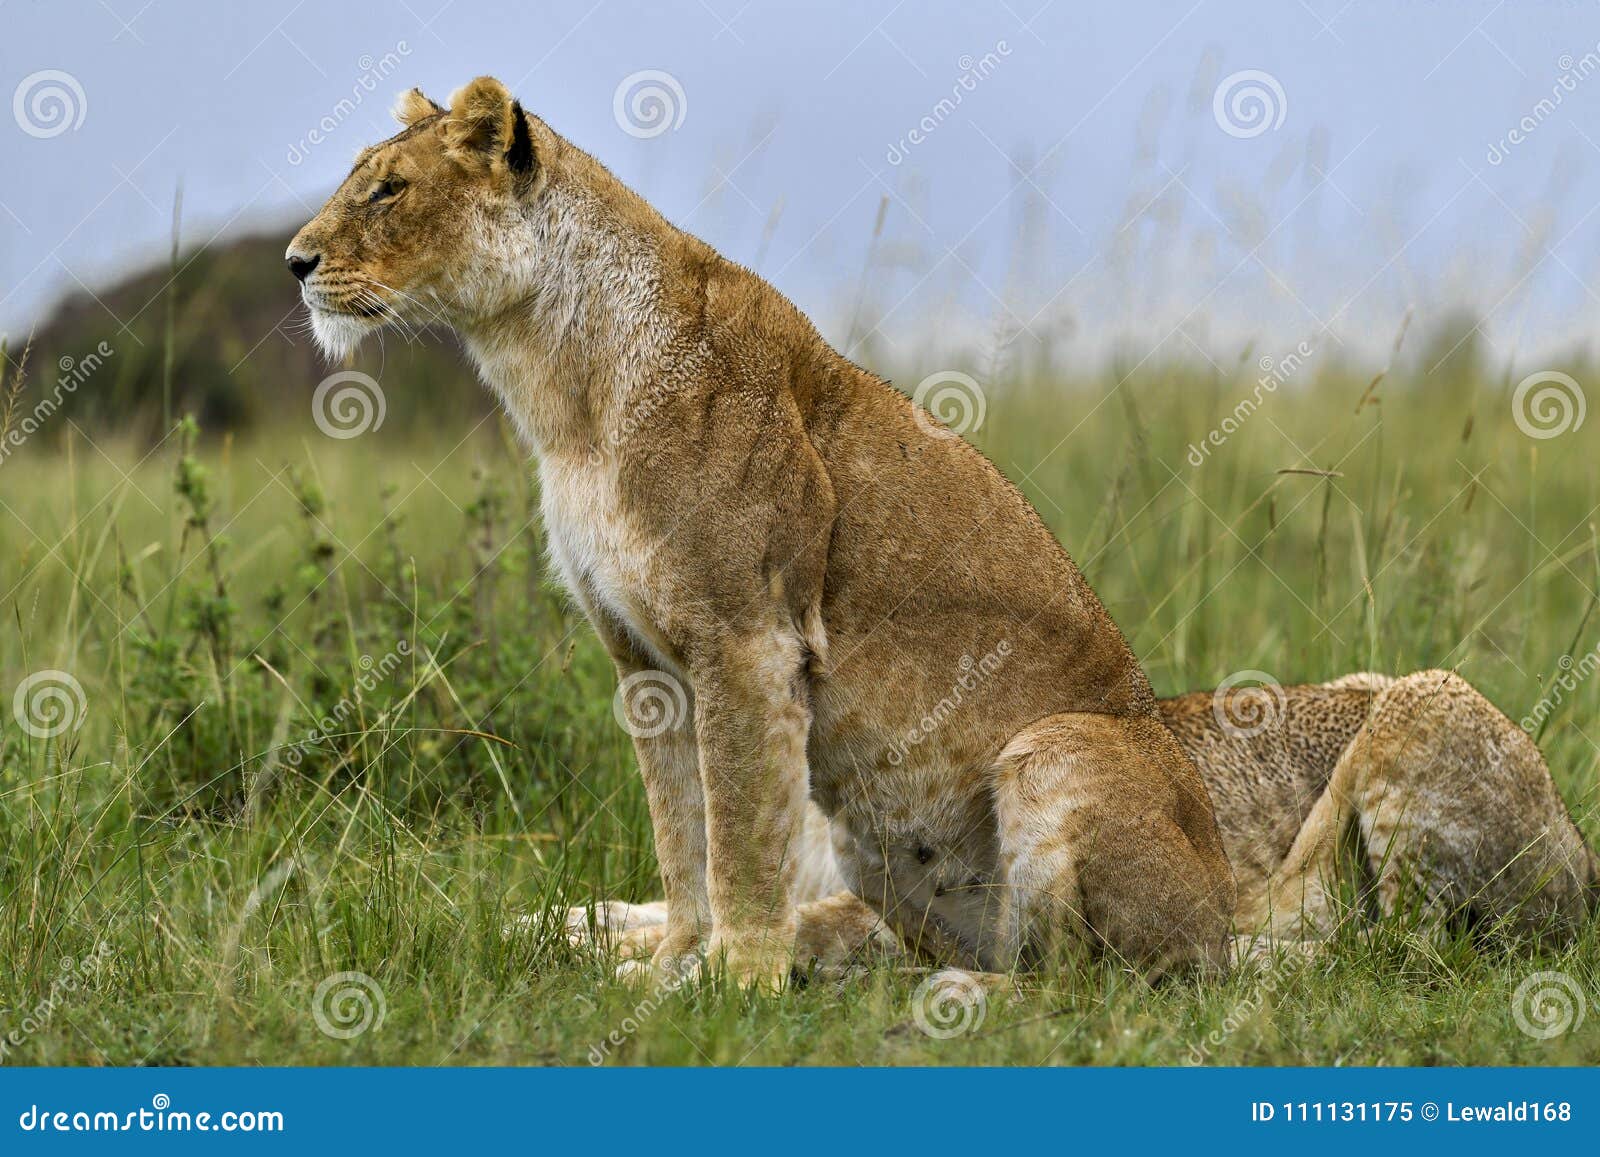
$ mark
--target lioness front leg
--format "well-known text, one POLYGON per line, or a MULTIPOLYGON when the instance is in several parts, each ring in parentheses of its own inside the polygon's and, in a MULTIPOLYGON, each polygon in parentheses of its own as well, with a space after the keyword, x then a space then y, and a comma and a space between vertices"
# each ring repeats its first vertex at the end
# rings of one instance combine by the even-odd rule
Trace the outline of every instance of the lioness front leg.
POLYGON ((696 689, 695 730, 699 742, 708 849, 707 881, 712 919, 710 954, 713 967, 723 966, 742 983, 780 987, 792 968, 797 925, 793 892, 798 849, 792 846, 807 802, 806 740, 809 721, 804 646, 795 630, 777 627, 721 639, 693 672, 696 689))
POLYGON ((660 969, 677 969, 700 950, 711 931, 712 917, 706 880, 707 860, 705 809, 694 724, 694 696, 686 681, 653 669, 619 622, 580 593, 579 600, 613 659, 619 679, 618 717, 633 737, 636 755, 647 798, 658 864, 664 886, 666 910, 665 930, 654 936, 654 960, 660 969))
POLYGON ((635 745, 651 818, 658 864, 664 887, 667 909, 666 926, 652 956, 658 971, 677 971, 699 953, 714 925, 707 884, 706 810, 700 774, 697 746, 691 716, 678 721, 672 728, 654 737, 636 736, 635 745))

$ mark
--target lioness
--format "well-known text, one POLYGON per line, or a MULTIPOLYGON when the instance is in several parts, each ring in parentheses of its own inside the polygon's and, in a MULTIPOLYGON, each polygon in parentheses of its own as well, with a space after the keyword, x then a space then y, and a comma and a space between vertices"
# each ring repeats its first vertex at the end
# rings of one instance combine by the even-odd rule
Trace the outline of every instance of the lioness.
POLYGON ((659 670, 682 683, 693 727, 653 729, 636 739, 668 907, 655 965, 674 972, 700 950, 743 982, 774 985, 789 976, 798 937, 809 941, 832 916, 796 909, 797 840, 809 795, 828 817, 836 865, 851 895, 869 899, 903 941, 952 965, 1005 970, 1083 944, 1150 972, 1225 962, 1235 889, 1203 780, 1159 716, 1149 683, 1115 624, 1028 502, 980 453, 828 346, 791 303, 759 278, 673 226, 590 157, 526 112, 496 79, 477 78, 440 107, 413 89, 396 109, 405 131, 361 153, 351 173, 286 252, 321 345, 337 357, 390 321, 452 325, 536 457, 553 561, 625 677, 659 670), (918 720, 991 653, 1005 657, 966 709, 925 735, 918 720))
MULTIPOLYGON (((1562 939, 1600 907, 1600 861, 1582 839, 1533 740, 1458 675, 1432 669, 1400 678, 1362 673, 1322 684, 1191 693, 1159 701, 1160 714, 1197 765, 1207 785, 1239 888, 1235 925, 1240 950, 1258 952, 1285 941, 1303 943, 1324 937, 1353 912, 1342 903, 1350 891, 1365 892, 1365 914, 1391 915, 1402 909, 1426 931, 1442 933, 1461 925, 1562 939), (1339 887, 1352 866, 1356 890, 1339 887)), ((826 821, 814 808, 804 829, 802 900, 829 914, 828 933, 801 947, 824 967, 842 963, 869 941, 894 951, 870 906, 847 893, 843 876, 833 866, 826 821)), ((661 937, 664 905, 610 902, 567 912, 568 933, 577 944, 598 940, 627 956, 652 947, 661 937)))

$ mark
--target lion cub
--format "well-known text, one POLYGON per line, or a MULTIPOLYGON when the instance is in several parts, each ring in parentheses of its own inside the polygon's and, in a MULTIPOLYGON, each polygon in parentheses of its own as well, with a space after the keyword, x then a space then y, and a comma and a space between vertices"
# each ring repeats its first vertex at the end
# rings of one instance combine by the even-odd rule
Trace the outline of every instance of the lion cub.
POLYGON ((439 107, 414 90, 400 101, 401 134, 362 152, 349 176, 287 250, 321 345, 340 356, 388 322, 451 324, 536 456, 553 560, 624 676, 656 671, 682 685, 687 718, 636 741, 669 908, 656 966, 671 970, 702 949, 744 982, 781 984, 805 928, 794 897, 798 834, 810 792, 828 817, 841 874, 910 946, 956 965, 1002 970, 1063 938, 1111 953, 1146 971, 1224 961, 1235 892, 1204 782, 1157 714, 1151 687, 1115 624, 1028 503, 981 454, 827 345, 806 318, 770 285, 670 224, 593 159, 523 110, 498 81, 480 77, 439 107))

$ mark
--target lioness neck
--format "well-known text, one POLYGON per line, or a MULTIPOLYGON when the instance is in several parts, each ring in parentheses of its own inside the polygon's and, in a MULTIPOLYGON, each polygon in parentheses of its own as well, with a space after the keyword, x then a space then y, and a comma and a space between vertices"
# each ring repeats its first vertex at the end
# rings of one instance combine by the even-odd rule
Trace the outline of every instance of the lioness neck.
POLYGON ((656 378, 663 351, 679 326, 665 298, 669 272, 687 239, 592 159, 567 144, 542 196, 524 210, 484 273, 479 307, 461 327, 469 353, 535 453, 543 457, 591 453, 622 418, 631 397, 656 378))

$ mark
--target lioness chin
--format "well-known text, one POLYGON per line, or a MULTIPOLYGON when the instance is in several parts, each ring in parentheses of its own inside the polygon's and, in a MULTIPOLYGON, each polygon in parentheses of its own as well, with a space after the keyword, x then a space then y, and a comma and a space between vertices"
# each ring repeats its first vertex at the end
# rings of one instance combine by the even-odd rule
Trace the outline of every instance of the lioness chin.
POLYGON ((817 935, 795 905, 796 840, 809 797, 822 808, 845 884, 923 955, 974 968, 1008 969, 1062 947, 1106 951, 1146 972, 1224 961, 1235 890, 1204 783, 1159 716, 1149 683, 1117 627, 1033 509, 982 455, 828 346, 798 309, 758 277, 676 228, 488 78, 476 79, 440 108, 414 90, 400 101, 401 134, 370 149, 287 251, 321 344, 338 356, 390 321, 451 325, 535 454, 553 560, 624 677, 658 670, 682 684, 689 720, 636 737, 668 907, 655 964, 669 970, 702 948, 744 982, 782 983, 800 944, 817 935), (930 733, 919 722, 961 685, 963 701, 930 733), (978 656, 994 656, 977 688, 967 689, 978 656))

